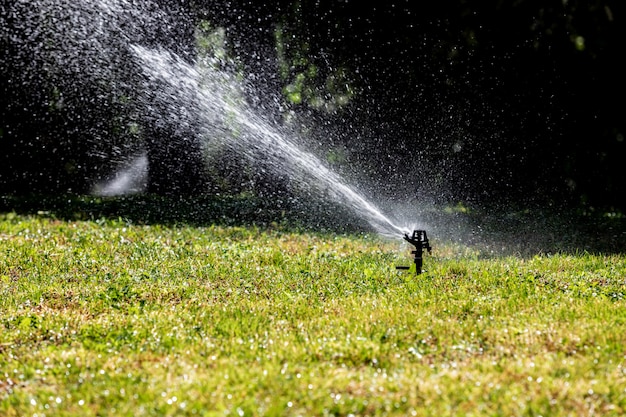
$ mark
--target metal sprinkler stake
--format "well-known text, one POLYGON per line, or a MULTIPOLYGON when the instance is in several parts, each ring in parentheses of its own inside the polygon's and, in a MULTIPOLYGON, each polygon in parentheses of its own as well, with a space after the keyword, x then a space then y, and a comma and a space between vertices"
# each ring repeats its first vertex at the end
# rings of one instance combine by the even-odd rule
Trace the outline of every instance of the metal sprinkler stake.
MULTIPOLYGON (((432 248, 429 243, 425 230, 414 230, 410 238, 405 232, 404 236, 404 240, 415 246, 415 250, 411 252, 414 256, 414 262, 416 266, 416 275, 421 274, 423 261, 422 255, 423 253, 423 249, 425 249, 430 253, 432 248)), ((408 266, 396 266, 396 269, 401 270, 407 270, 411 268, 408 266)))

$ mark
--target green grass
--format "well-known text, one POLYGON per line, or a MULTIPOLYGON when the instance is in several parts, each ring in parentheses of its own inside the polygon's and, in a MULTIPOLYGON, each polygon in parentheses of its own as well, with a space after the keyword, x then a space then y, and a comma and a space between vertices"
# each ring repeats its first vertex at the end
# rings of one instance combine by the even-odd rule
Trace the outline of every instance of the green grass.
POLYGON ((483 257, 471 249, 432 240, 433 254, 425 258, 426 273, 419 276, 395 270, 395 265, 408 264, 410 247, 370 236, 291 232, 271 227, 140 225, 121 220, 58 220, 51 216, 0 214, 0 416, 181 415, 396 415, 539 416, 622 415, 626 414, 626 257, 621 254, 560 254, 526 257, 483 257))

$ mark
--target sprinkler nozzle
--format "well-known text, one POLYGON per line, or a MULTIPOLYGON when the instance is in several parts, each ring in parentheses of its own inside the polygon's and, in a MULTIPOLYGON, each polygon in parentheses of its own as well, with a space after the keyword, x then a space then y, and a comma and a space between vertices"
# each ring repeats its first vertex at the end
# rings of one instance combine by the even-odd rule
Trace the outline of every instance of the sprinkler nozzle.
MULTIPOLYGON (((410 252, 414 255, 414 262, 416 266, 416 275, 421 274, 422 270, 423 257, 422 259, 423 249, 425 249, 430 253, 432 248, 431 247, 425 230, 414 230, 411 236, 405 233, 403 238, 408 242, 414 246, 415 246, 415 250, 410 252)), ((396 266, 396 269, 401 270, 407 270, 411 268, 407 266, 396 266)))

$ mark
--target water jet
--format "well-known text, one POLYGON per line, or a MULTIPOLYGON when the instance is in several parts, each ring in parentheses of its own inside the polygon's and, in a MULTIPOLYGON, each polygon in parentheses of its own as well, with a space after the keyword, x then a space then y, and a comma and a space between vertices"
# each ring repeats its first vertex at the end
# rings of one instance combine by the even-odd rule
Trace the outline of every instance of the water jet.
MULTIPOLYGON (((96 162, 81 165, 90 167, 94 193, 105 196, 136 192, 147 186, 145 175, 152 175, 155 166, 175 171, 163 179, 191 177, 182 166, 188 166, 193 156, 202 154, 207 160, 226 149, 246 160, 258 162, 264 170, 289 178, 290 184, 301 195, 336 202, 352 211, 381 235, 395 237, 406 231, 381 210, 360 191, 303 146, 303 138, 274 122, 261 111, 247 103, 242 91, 253 91, 254 87, 219 62, 207 62, 200 56, 190 56, 172 46, 174 36, 163 29, 182 19, 171 17, 153 0, 98 0, 70 1, 36 0, 34 9, 27 0, 18 0, 10 6, 11 24, 0 30, 20 54, 12 57, 17 63, 15 73, 24 75, 19 81, 35 90, 33 80, 39 80, 47 88, 56 91, 59 100, 49 100, 62 119, 63 103, 72 102, 74 111, 90 107, 84 114, 91 114, 104 127, 95 133, 83 120, 82 113, 75 117, 73 130, 81 132, 70 140, 93 146, 88 156, 96 162), (130 133, 114 138, 104 122, 112 117, 106 112, 114 103, 119 122, 113 128, 130 133), (168 132, 175 132, 175 139, 168 141, 168 132), (160 131, 165 134, 158 136, 149 132, 160 131), (36 59, 27 67, 32 54, 36 59), (165 159, 160 165, 157 157, 165 159), (29 70, 18 71, 23 66, 29 70), (188 145, 186 152, 180 150, 188 145)), ((64 140, 59 132, 49 140, 64 140)), ((73 141, 66 148, 72 150, 73 141)))

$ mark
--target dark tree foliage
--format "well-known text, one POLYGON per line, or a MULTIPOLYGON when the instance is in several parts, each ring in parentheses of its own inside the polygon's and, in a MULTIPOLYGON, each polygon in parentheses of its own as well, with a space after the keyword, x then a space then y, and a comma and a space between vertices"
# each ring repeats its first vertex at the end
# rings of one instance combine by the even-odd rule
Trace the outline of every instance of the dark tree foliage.
POLYGON ((390 172, 408 184, 416 184, 426 172, 425 189, 452 190, 453 198, 477 199, 483 202, 517 201, 561 202, 565 199, 608 207, 621 205, 626 185, 626 172, 620 165, 626 154, 624 115, 625 80, 621 73, 625 37, 624 7, 620 2, 528 1, 516 2, 476 1, 417 2, 405 1, 366 5, 360 2, 304 1, 296 3, 299 12, 292 15, 293 32, 306 39, 313 55, 318 52, 331 59, 334 66, 347 64, 360 76, 360 93, 353 104, 354 138, 362 142, 377 138, 379 143, 352 143, 353 150, 362 146, 366 160, 374 148, 380 150, 376 159, 380 177, 387 177, 390 172), (409 170, 403 168, 411 165, 407 160, 417 164, 409 170))
MULTIPOLYGON (((333 124, 332 135, 322 136, 330 147, 342 146, 349 151, 348 159, 373 178, 384 178, 397 185, 389 193, 403 186, 426 198, 445 200, 474 200, 484 203, 514 202, 547 204, 569 202, 575 205, 625 208, 622 197, 626 191, 626 172, 621 165, 626 155, 624 106, 626 89, 623 73, 625 29, 624 3, 617 0, 482 1, 476 0, 362 2, 329 0, 195 0, 186 2, 161 2, 174 18, 175 25, 154 26, 153 38, 145 38, 146 45, 166 47, 193 61, 193 32, 197 20, 206 19, 226 29, 230 50, 255 88, 248 98, 279 122, 286 109, 333 124), (317 70, 308 81, 326 95, 334 93, 321 87, 329 75, 345 70, 354 93, 346 106, 324 113, 305 99, 298 103, 285 99, 285 86, 299 69, 294 64, 291 75, 282 73, 277 57, 276 32, 280 28, 292 54, 305 51, 308 66, 317 70)), ((99 132, 111 132, 125 107, 119 104, 98 106, 100 110, 70 121, 48 108, 55 93, 46 79, 33 81, 27 88, 34 101, 21 94, 20 76, 27 61, 2 66, 2 106, 3 190, 17 191, 38 183, 44 189, 50 177, 65 178, 63 186, 81 191, 93 178, 92 145, 87 141, 72 141, 54 157, 47 143, 56 141, 60 132, 77 130, 64 125, 87 123, 99 132), (37 165, 38 171, 20 168, 29 164, 37 165), (58 171, 81 173, 62 176, 58 171)), ((150 160, 150 190, 159 193, 187 193, 205 189, 206 181, 198 170, 200 156, 193 130, 181 131, 152 119, 142 132, 150 160)), ((1 38, 4 62, 20 53, 6 38, 1 38)), ((72 108, 80 109, 83 105, 76 101, 72 108)))

